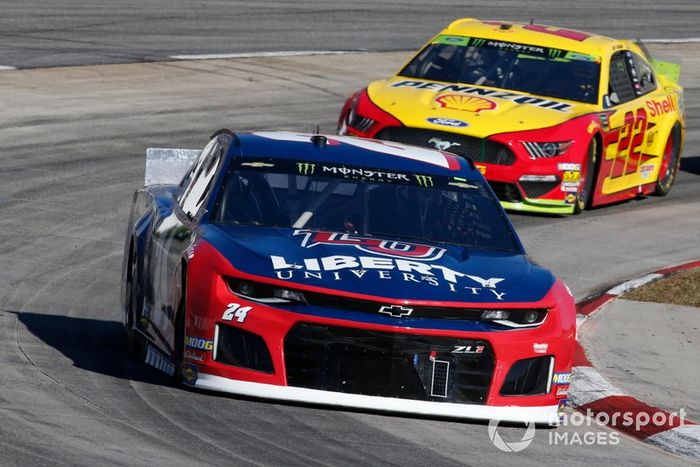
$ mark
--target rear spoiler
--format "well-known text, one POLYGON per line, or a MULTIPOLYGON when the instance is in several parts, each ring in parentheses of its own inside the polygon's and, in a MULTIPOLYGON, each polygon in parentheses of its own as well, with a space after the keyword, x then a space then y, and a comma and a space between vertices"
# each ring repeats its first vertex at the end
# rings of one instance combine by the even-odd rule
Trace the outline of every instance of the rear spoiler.
POLYGON ((643 51, 649 60, 651 66, 656 74, 664 76, 678 85, 681 69, 681 65, 670 62, 667 62, 653 59, 642 39, 637 39, 635 42, 643 51))
POLYGON ((681 65, 679 64, 652 59, 651 61, 651 65, 654 70, 657 74, 662 75, 669 79, 678 84, 681 70, 681 65))
POLYGON ((157 148, 147 148, 146 153, 146 161, 144 186, 161 185, 174 185, 178 184, 200 154, 201 150, 197 149, 157 148))

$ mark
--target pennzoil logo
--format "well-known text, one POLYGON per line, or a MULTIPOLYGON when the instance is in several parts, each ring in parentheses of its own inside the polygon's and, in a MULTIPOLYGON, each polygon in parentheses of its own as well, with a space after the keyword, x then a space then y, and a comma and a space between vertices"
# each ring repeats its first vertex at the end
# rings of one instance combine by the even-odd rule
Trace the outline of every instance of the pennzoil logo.
POLYGON ((296 164, 298 173, 302 175, 310 175, 314 174, 315 170, 316 164, 303 162, 299 162, 297 163, 296 164))
POLYGON ((378 254, 383 256, 405 258, 427 261, 437 260, 442 257, 446 250, 442 248, 415 243, 408 243, 403 241, 385 240, 377 238, 373 238, 361 237, 346 233, 326 232, 321 231, 319 232, 303 230, 296 230, 292 235, 303 235, 304 237, 301 243, 301 247, 310 248, 319 245, 338 245, 351 246, 367 253, 378 254))
POLYGON ((431 176, 425 175, 414 174, 414 176, 418 184, 423 187, 433 187, 434 185, 433 179, 431 176))
POLYGON ((435 99, 435 102, 443 108, 454 110, 464 111, 478 113, 482 111, 494 110, 497 106, 496 102, 480 97, 461 94, 445 94, 435 99))

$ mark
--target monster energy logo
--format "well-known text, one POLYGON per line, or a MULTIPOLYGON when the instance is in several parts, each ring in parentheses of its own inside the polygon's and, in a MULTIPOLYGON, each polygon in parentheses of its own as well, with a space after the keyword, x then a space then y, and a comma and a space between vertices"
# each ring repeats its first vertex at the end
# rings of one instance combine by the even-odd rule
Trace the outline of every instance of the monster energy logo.
POLYGON ((417 183, 421 186, 426 187, 430 187, 434 186, 433 180, 431 176, 414 174, 414 176, 416 179, 417 183))
POLYGON ((296 163, 299 174, 306 175, 314 174, 315 170, 315 164, 309 163, 296 163))
POLYGON ((560 57, 562 55, 562 51, 558 49, 548 49, 548 54, 551 59, 556 59, 560 57))
POLYGON ((484 39, 474 39, 473 45, 477 47, 479 47, 485 44, 486 42, 486 40, 484 39))

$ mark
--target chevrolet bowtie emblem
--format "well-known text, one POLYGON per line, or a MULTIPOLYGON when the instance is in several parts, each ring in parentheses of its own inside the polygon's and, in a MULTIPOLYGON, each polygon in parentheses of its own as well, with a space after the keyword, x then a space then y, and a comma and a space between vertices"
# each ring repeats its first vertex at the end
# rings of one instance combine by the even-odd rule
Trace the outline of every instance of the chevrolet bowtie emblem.
POLYGON ((410 316, 413 310, 414 309, 405 307, 399 305, 393 305, 389 306, 383 306, 379 309, 379 313, 387 314, 393 317, 397 317, 398 318, 406 316, 410 316))

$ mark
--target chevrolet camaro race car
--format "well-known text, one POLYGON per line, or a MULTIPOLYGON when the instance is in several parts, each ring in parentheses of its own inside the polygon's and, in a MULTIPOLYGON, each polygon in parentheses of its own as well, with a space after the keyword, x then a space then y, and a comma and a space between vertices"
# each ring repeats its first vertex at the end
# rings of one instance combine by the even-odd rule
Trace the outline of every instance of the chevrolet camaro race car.
POLYGON ((281 400, 449 417, 551 423, 567 397, 575 335, 575 309, 571 292, 548 271, 530 261, 508 219, 482 175, 469 160, 445 152, 360 138, 273 132, 237 134, 221 130, 201 151, 148 149, 145 187, 135 192, 127 232, 122 288, 126 327, 133 348, 140 349, 146 362, 196 388, 281 400))
POLYGON ((435 36, 391 79, 374 82, 348 98, 339 117, 339 133, 432 147, 471 158, 487 179, 506 209, 576 214, 588 206, 596 206, 648 194, 664 195, 669 192, 679 165, 685 130, 682 89, 677 83, 680 66, 653 60, 638 46, 629 41, 541 25, 459 19, 435 36))

